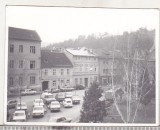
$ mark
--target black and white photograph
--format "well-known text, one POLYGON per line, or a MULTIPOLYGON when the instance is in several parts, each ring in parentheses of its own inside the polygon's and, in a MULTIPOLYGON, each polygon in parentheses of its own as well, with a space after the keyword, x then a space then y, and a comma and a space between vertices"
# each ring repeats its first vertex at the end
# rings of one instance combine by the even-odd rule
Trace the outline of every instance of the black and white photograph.
POLYGON ((152 125, 157 124, 158 110, 159 112, 158 103, 157 69, 157 55, 159 23, 158 24, 159 15, 159 11, 155 9, 122 9, 100 8, 86 8, 64 7, 51 7, 29 6, 6 6, 6 27, 7 39, 6 48, 8 49, 6 58, 7 62, 6 86, 6 108, 5 112, 6 118, 6 122, 11 123, 37 123, 37 125, 43 123, 63 125, 82 124, 102 124, 107 125, 122 124, 152 125))

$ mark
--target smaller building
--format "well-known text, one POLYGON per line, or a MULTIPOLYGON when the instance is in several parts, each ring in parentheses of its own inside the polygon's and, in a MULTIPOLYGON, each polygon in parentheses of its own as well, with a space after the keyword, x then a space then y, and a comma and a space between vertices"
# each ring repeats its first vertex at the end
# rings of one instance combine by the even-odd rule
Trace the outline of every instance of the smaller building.
POLYGON ((59 89, 63 87, 72 87, 72 78, 73 66, 71 62, 64 53, 57 52, 55 51, 45 50, 41 50, 41 76, 42 90, 51 89, 59 89))

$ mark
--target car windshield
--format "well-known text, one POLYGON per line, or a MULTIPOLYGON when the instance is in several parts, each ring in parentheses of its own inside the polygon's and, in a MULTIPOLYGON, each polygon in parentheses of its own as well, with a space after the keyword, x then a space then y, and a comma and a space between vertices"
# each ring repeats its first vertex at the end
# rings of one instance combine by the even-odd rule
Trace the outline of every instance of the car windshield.
POLYGON ((79 96, 77 95, 75 95, 71 98, 79 98, 79 96))
POLYGON ((58 94, 58 97, 64 97, 64 96, 63 92, 62 94, 58 94))
POLYGON ((34 110, 42 110, 44 108, 40 107, 35 107, 34 110))
POLYGON ((15 116, 24 116, 24 113, 15 113, 15 116))
POLYGON ((71 101, 67 101, 67 103, 71 103, 71 101))
POLYGON ((59 102, 52 102, 51 105, 59 105, 59 102))
POLYGON ((54 96, 52 95, 46 95, 45 98, 54 98, 54 96))
POLYGON ((18 104, 18 106, 25 107, 27 105, 23 104, 18 104))
POLYGON ((66 118, 64 117, 57 119, 57 122, 61 122, 66 120, 66 118))

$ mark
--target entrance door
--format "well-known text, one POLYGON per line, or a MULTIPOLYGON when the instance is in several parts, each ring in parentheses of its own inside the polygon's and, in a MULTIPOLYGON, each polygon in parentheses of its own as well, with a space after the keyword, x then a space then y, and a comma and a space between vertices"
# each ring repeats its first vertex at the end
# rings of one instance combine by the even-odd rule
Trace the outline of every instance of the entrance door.
POLYGON ((48 82, 50 81, 43 81, 42 84, 42 91, 46 90, 47 88, 48 90, 48 82))
POLYGON ((88 87, 88 78, 85 78, 85 87, 88 87))

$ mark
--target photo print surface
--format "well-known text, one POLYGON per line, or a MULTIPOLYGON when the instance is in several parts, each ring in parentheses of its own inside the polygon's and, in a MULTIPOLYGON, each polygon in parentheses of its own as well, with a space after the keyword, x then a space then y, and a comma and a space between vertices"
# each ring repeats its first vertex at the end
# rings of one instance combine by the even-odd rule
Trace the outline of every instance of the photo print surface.
POLYGON ((156 39, 157 27, 158 11, 153 9, 118 9, 96 8, 50 7, 11 6, 6 6, 6 27, 8 31, 8 40, 7 44, 8 48, 7 82, 6 87, 7 90, 6 117, 7 122, 41 122, 65 124, 70 124, 74 123, 79 124, 89 123, 108 124, 108 123, 115 124, 155 124, 157 110, 156 106, 158 98, 156 94, 157 89, 156 80, 156 39))

